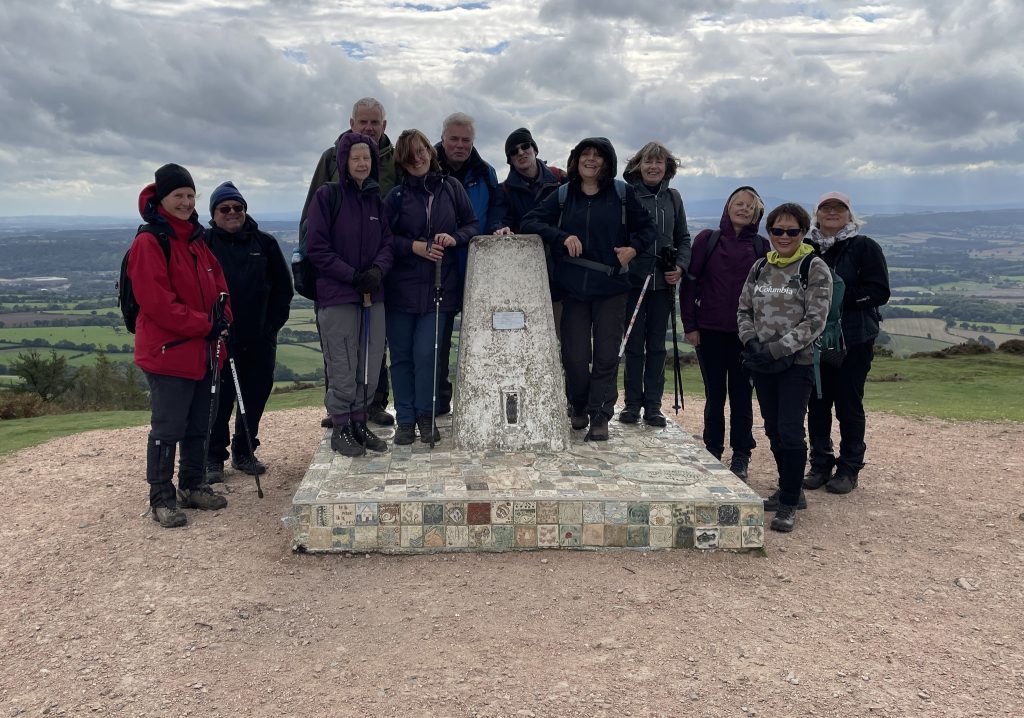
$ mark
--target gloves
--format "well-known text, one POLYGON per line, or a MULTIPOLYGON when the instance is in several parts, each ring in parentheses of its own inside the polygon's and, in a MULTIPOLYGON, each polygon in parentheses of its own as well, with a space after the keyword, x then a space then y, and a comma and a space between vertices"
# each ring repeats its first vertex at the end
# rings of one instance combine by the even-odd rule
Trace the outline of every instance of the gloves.
POLYGON ((206 337, 206 341, 213 341, 219 338, 222 333, 229 328, 229 322, 225 317, 221 317, 214 321, 210 331, 206 337))
POLYGON ((380 288, 382 279, 382 269, 375 265, 363 272, 358 272, 354 275, 352 283, 354 289, 360 294, 371 293, 380 288))
POLYGON ((765 374, 772 374, 784 371, 793 365, 795 359, 795 355, 788 355, 775 359, 768 348, 757 339, 752 339, 746 343, 745 347, 741 354, 741 366, 748 371, 765 374))
POLYGON ((756 337, 746 342, 744 346, 744 354, 754 355, 765 351, 765 347, 756 337))

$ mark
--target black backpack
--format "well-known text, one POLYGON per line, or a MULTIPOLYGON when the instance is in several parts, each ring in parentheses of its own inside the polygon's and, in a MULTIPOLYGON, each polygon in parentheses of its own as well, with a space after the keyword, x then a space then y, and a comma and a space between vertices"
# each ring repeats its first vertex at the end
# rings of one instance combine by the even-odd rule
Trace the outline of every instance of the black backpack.
MULTIPOLYGON (((318 272, 306 254, 306 234, 302 231, 297 248, 292 255, 291 267, 295 291, 307 299, 317 302, 316 283, 318 272)), ((339 182, 329 182, 325 185, 330 188, 329 203, 330 222, 333 223, 339 209, 341 200, 341 190, 339 182)))
MULTIPOLYGON (((123 256, 120 268, 119 278, 115 285, 115 290, 118 294, 118 307, 120 308, 125 326, 130 333, 134 334, 136 330, 136 323, 140 308, 133 292, 132 281, 127 271, 130 248, 123 256)), ((136 237, 142 233, 149 233, 154 235, 163 252, 169 267, 171 252, 170 240, 165 229, 157 225, 149 224, 141 224, 137 230, 136 237)))

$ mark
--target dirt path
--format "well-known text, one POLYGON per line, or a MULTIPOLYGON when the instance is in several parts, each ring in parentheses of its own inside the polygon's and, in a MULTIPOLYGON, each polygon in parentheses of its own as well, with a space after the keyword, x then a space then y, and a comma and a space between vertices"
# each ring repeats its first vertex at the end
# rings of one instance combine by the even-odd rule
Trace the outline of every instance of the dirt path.
MULTIPOLYGON (((304 409, 269 414, 260 456, 271 465, 262 502, 243 475, 228 473, 229 508, 215 515, 190 513, 188 529, 167 532, 144 517, 143 428, 65 437, 0 460, 0 620, 0 716, 625 716, 1021 716, 1024 711, 1024 427, 1018 424, 963 424, 877 415, 869 417, 869 463, 859 489, 845 498, 814 491, 793 535, 769 534, 765 556, 712 552, 549 552, 419 557, 293 555, 281 519, 318 439, 320 410, 304 409)), ((774 483, 763 434, 751 470, 751 485, 766 494, 774 483)), ((691 400, 683 427, 699 434, 700 404, 691 400)))

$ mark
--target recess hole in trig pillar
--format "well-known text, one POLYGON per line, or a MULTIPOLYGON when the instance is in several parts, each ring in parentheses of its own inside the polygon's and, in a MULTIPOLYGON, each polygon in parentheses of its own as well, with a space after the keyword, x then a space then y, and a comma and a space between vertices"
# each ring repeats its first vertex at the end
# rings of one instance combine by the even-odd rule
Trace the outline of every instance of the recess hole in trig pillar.
POLYGON ((517 425, 519 422, 519 391, 503 391, 503 407, 506 424, 511 425, 517 425))

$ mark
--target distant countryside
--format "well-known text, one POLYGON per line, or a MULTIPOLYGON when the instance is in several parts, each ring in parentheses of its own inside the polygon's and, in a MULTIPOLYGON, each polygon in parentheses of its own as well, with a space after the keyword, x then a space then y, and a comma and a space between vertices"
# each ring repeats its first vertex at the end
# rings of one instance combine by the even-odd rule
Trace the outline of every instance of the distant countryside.
MULTIPOLYGON (((1024 209, 869 216, 863 231, 880 242, 887 254, 893 289, 892 301, 883 310, 882 353, 899 360, 920 353, 938 351, 966 343, 994 349, 1009 341, 1024 338, 1024 209)), ((14 370, 30 351, 40 360, 59 361, 67 377, 103 363, 103 370, 140 380, 131 370, 133 338, 123 327, 114 287, 121 258, 133 239, 136 225, 128 221, 61 218, 52 220, 4 218, 0 220, 0 250, 4 259, 0 273, 0 384, 15 387, 23 382, 14 370)), ((297 296, 290 321, 280 336, 275 381, 282 390, 323 379, 323 369, 311 303, 297 296)), ((287 258, 297 238, 293 222, 267 222, 260 225, 278 238, 287 258)), ((691 232, 718 221, 694 217, 691 232)), ((888 364, 873 371, 900 374, 888 364)), ((699 391, 699 381, 689 381, 687 391, 699 391)), ((689 345, 679 344, 683 355, 693 352, 689 345)), ((665 339, 671 348, 670 332, 665 339)))

